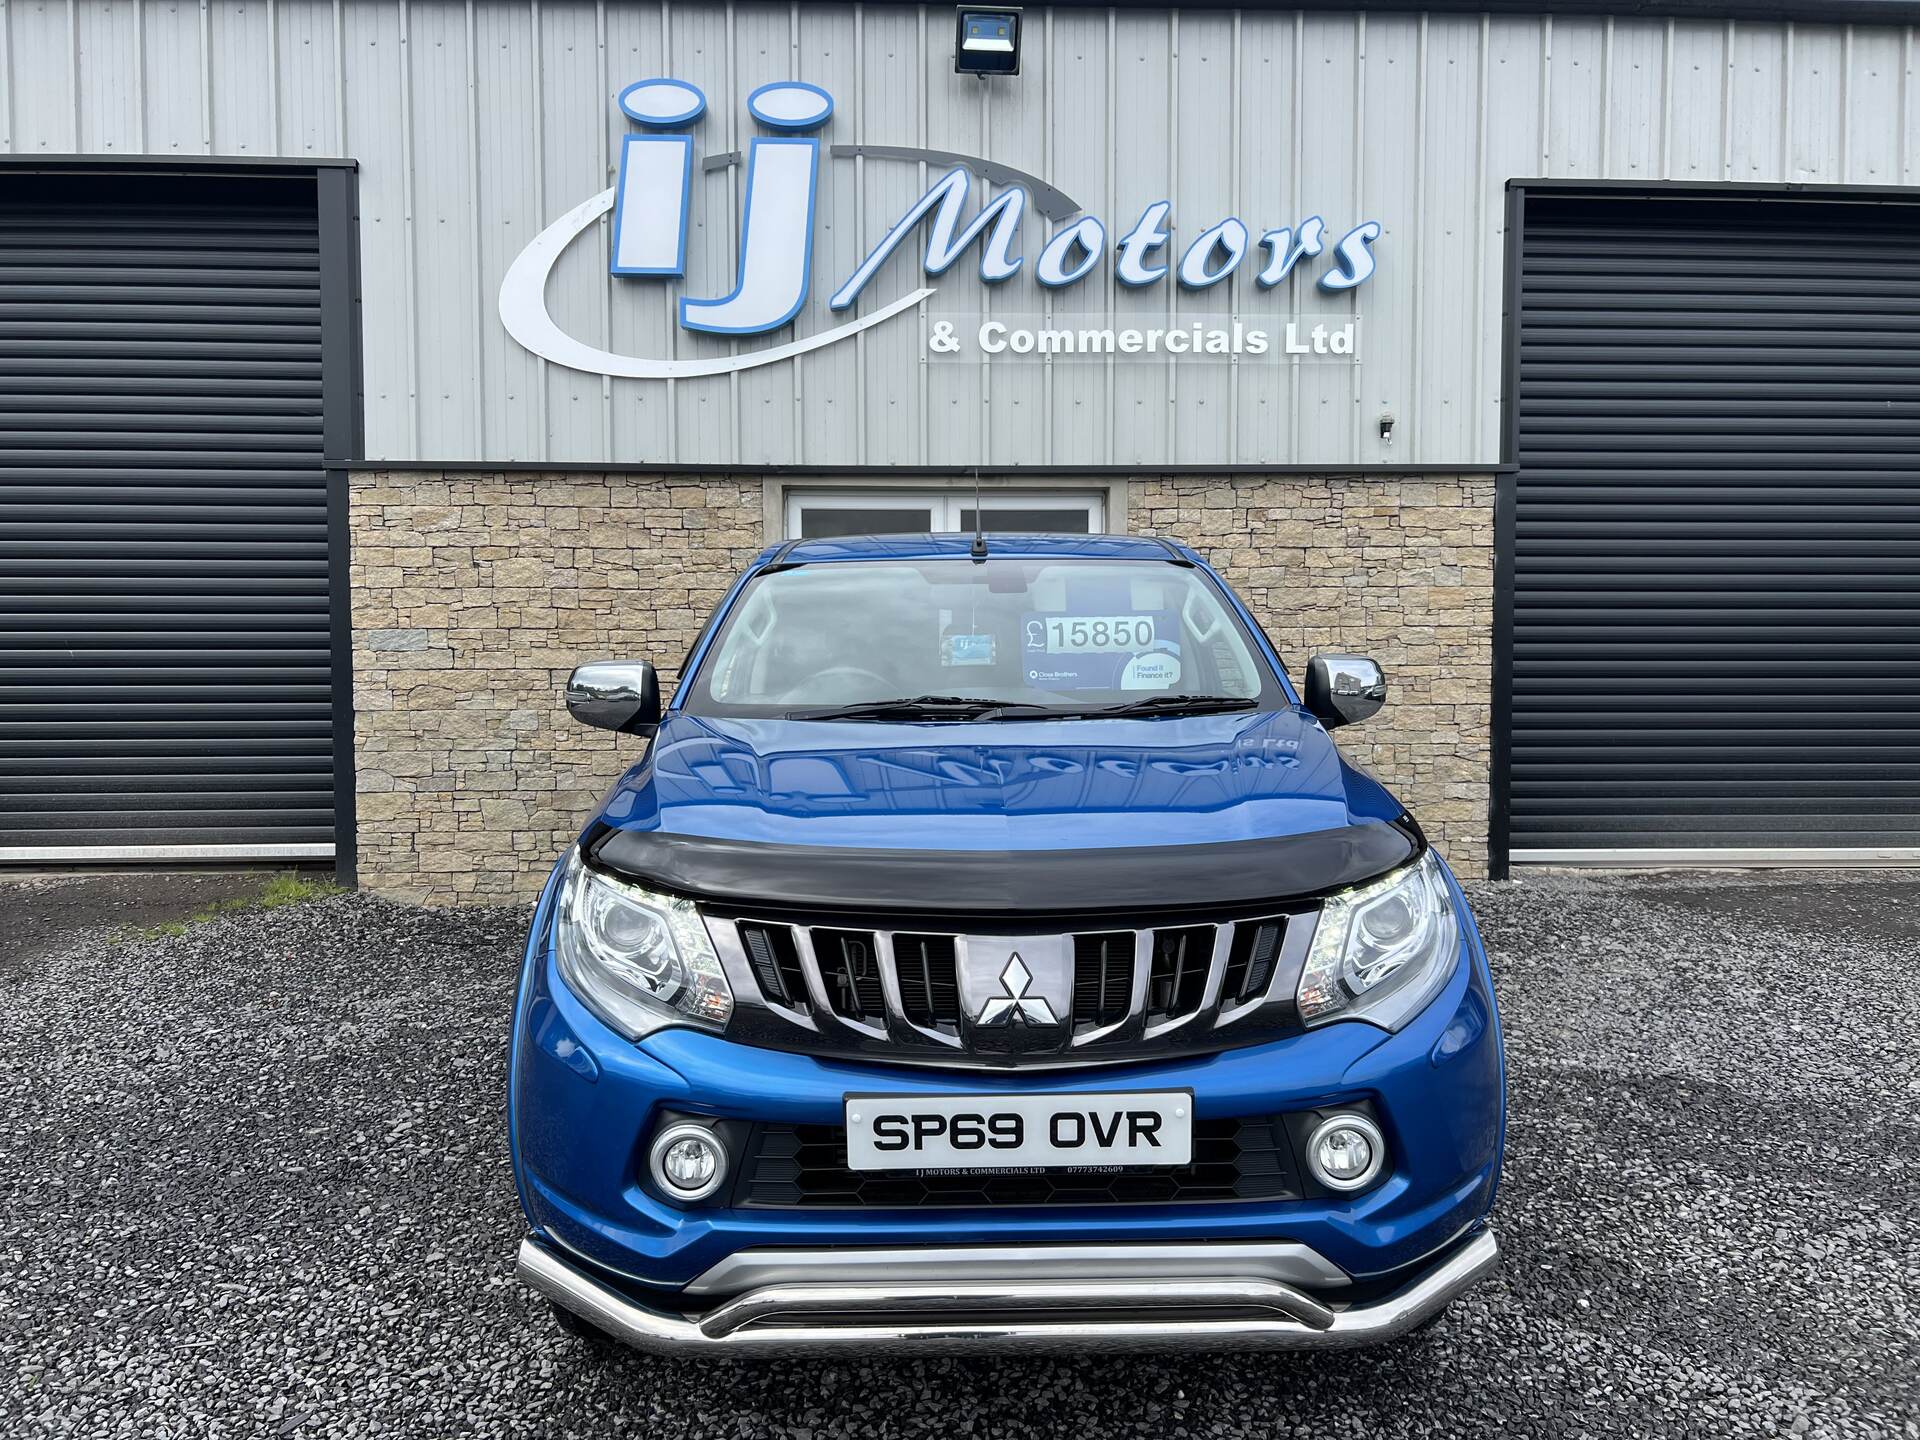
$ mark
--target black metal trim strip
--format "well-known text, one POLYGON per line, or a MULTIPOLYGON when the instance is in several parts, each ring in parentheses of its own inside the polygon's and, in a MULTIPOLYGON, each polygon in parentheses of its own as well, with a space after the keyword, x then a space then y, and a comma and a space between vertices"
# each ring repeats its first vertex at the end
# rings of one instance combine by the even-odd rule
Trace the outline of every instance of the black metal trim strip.
MULTIPOLYGON (((321 286, 322 425, 327 453, 359 453, 363 448, 364 416, 358 254, 357 171, 334 165, 316 173, 321 286)), ((328 552, 331 713, 334 763, 335 878, 348 887, 357 884, 357 805, 350 568, 350 473, 346 468, 329 466, 326 471, 328 552)))
POLYGON ((324 157, 292 159, 272 156, 205 155, 201 156, 149 156, 112 153, 73 153, 55 154, 35 152, 0 155, 0 168, 10 173, 111 171, 144 174, 218 174, 236 172, 262 172, 300 179, 318 170, 335 169, 357 171, 360 161, 352 158, 324 157))
MULTIPOLYGON (((1623 18, 1774 21, 1803 20, 1831 24, 1875 24, 1896 26, 1920 22, 1920 5, 1910 0, 1612 0, 1575 0, 1565 4, 1541 0, 1382 0, 1240 0, 1234 8, 1247 11, 1370 12, 1491 15, 1532 17, 1550 13, 1557 18, 1580 15, 1609 15, 1623 18)), ((1049 0, 1055 9, 1091 8, 1129 10, 1222 9, 1221 0, 1049 0)), ((919 0, 877 0, 881 3, 915 3, 919 0)))
POLYGON ((1642 197, 1651 200, 1689 198, 1738 200, 1743 202, 1774 200, 1785 203, 1803 202, 1811 199, 1868 204, 1891 203, 1909 204, 1920 203, 1920 190, 1907 186, 1827 182, 1745 181, 1708 181, 1689 179, 1650 180, 1561 177, 1511 177, 1506 183, 1507 191, 1550 192, 1557 196, 1591 195, 1612 198, 1642 197))
POLYGON ((1488 807, 1490 877, 1502 881, 1510 875, 1512 701, 1513 695, 1515 492, 1518 466, 1519 330, 1526 189, 1510 186, 1506 196, 1502 331, 1501 406, 1501 470, 1496 477, 1494 530, 1493 622, 1488 807))
POLYGON ((674 892, 724 901, 805 910, 832 908, 861 911, 952 912, 1023 918, 1054 913, 1213 910, 1226 905, 1308 898, 1374 878, 1415 858, 1425 846, 1415 825, 1368 822, 1334 829, 1256 840, 1173 846, 1124 846, 1042 851, 970 851, 792 846, 648 831, 604 830, 585 841, 589 858, 610 870, 674 892))
POLYGON ((1503 467, 1481 461, 1435 464, 1229 464, 1083 465, 1060 464, 988 467, 927 465, 842 465, 526 460, 328 458, 327 463, 361 470, 406 473, 430 472, 463 475, 541 474, 652 475, 729 478, 926 478, 971 480, 977 470, 982 478, 1016 480, 1027 485, 1058 477, 1081 477, 1149 481, 1164 476, 1306 476, 1325 480, 1442 477, 1495 473, 1503 467))

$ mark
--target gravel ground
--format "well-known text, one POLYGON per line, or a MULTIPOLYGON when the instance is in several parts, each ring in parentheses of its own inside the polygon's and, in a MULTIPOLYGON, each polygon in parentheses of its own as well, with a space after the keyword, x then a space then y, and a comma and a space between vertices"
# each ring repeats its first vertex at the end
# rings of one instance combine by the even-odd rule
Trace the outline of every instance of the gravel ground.
POLYGON ((97 876, 77 884, 72 877, 18 876, 0 878, 0 985, 4 985, 21 967, 48 950, 59 948, 71 933, 93 926, 143 927, 192 915, 199 910, 258 893, 265 877, 258 871, 225 870, 204 872, 138 873, 97 876))
MULTIPOLYGON (((606 1352, 564 1337, 508 1273, 520 1227, 502 1147, 503 1041, 523 914, 423 912, 353 896, 207 922, 178 937, 139 941, 72 928, 0 972, 0 1436, 789 1436, 1058 1436, 1811 1435, 1920 1437, 1920 880, 1901 876, 1556 878, 1474 889, 1506 1012, 1513 1103, 1506 1181, 1497 1206, 1507 1265, 1431 1332, 1386 1349, 1341 1356, 709 1366, 606 1352)), ((80 897, 39 883, 0 886, 0 928, 80 897)))

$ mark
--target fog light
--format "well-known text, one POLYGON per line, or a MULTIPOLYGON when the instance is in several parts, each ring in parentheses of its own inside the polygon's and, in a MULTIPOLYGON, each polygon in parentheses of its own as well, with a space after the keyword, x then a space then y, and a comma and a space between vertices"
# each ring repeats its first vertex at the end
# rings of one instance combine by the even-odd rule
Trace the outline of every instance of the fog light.
POLYGON ((726 1178, 727 1154, 716 1135, 705 1127, 684 1123, 671 1126, 654 1139, 650 1151, 650 1167, 654 1180, 668 1197, 681 1203, 691 1203, 712 1195, 726 1178))
POLYGON ((1307 1144, 1308 1165, 1315 1179, 1329 1189, 1345 1192, 1359 1190, 1372 1183, 1384 1167, 1387 1148, 1379 1128, 1370 1120, 1360 1114, 1344 1113, 1328 1117, 1313 1130, 1307 1144))

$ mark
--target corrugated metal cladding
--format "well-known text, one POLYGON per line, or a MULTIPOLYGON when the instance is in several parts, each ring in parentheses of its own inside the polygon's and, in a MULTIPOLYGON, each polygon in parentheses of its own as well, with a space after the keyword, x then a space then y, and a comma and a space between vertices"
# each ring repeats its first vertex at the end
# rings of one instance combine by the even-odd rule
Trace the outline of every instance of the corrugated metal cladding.
POLYGON ((1910 849, 1920 840, 1920 203, 1594 197, 1527 193, 1522 234, 1510 826, 1515 860, 1585 849, 1910 849))
POLYGON ((49 858, 47 851, 142 853, 140 847, 251 847, 283 854, 330 854, 334 837, 327 505, 322 449, 320 265, 314 180, 0 174, 0 859, 49 858))
MULTIPOLYGON (((1498 459, 1503 182, 1512 177, 1911 183, 1919 147, 1910 32, 1885 28, 1693 21, 1029 7, 1022 75, 986 83, 951 73, 952 8, 884 5, 609 3, 605 0, 4 0, 5 148, 14 153, 333 155, 359 159, 369 457, 423 460, 1054 465, 1257 462, 1490 464, 1498 459), (505 267, 540 227, 609 185, 627 121, 613 103, 625 83, 668 73, 703 87, 689 292, 725 294, 732 279, 742 170, 703 167, 753 134, 743 99, 760 82, 799 77, 839 99, 826 143, 923 146, 977 154, 1042 176, 1112 227, 1167 197, 1182 236, 1232 213, 1258 229, 1321 214, 1335 235, 1366 218, 1383 223, 1379 274, 1348 297, 1329 300, 1306 280, 1263 294, 1243 271, 1228 292, 1125 291, 1091 281, 1045 297, 1024 273, 991 297, 996 312, 1124 316, 1358 308, 1362 361, 1259 367, 1175 363, 920 364, 924 316, 889 321, 861 339, 733 378, 614 382, 544 364, 512 343, 493 312, 505 267), (1397 418, 1391 445, 1378 438, 1383 411, 1397 418)), ((678 331, 665 284, 608 276, 604 227, 575 243, 548 289, 555 315, 576 336, 633 354, 713 356, 736 344, 678 331)), ((834 158, 821 198, 811 302, 785 340, 829 324, 824 298, 925 182, 916 165, 834 158)), ((989 301, 969 262, 941 277, 935 305, 979 314, 989 301)), ((860 302, 874 307, 905 291, 919 270, 903 255, 860 302)), ((1028 217, 1029 260, 1049 227, 1028 217)))

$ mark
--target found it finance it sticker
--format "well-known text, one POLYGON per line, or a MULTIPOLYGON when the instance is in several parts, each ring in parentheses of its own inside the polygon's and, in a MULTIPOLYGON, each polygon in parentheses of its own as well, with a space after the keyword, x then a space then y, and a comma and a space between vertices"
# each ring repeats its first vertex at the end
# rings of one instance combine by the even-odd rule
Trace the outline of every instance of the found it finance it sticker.
POLYGON ((1164 651, 1131 657, 1122 671, 1119 688, 1126 690, 1165 690, 1175 685, 1180 680, 1181 666, 1177 657, 1164 651))

